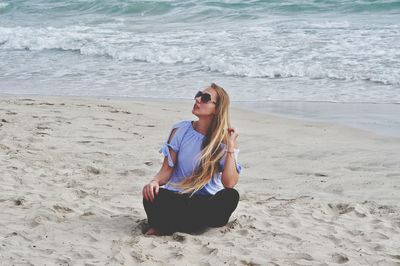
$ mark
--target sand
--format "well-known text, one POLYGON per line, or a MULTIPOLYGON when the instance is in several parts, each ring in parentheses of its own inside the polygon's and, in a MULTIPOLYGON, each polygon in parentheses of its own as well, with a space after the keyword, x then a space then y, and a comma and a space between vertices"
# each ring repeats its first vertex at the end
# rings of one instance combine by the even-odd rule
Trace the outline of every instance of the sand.
POLYGON ((143 236, 146 217, 142 204, 141 189, 159 171, 163 157, 158 151, 174 122, 186 119, 198 120, 191 113, 192 101, 169 102, 131 101, 91 98, 31 96, 1 96, 0 101, 0 260, 3 265, 282 265, 400 265, 400 138, 387 137, 331 123, 309 122, 237 109, 232 109, 232 123, 239 131, 239 162, 244 166, 237 188, 242 197, 227 226, 207 230, 199 234, 176 233, 171 236, 143 236))

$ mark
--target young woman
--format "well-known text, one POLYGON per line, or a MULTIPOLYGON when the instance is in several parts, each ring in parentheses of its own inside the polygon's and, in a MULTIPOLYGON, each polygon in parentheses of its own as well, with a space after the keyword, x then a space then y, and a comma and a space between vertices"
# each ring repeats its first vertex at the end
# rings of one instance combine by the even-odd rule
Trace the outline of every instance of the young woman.
POLYGON ((227 92, 213 82, 210 87, 198 92, 195 96, 195 103, 191 112, 200 119, 196 121, 183 120, 174 124, 168 137, 160 151, 165 157, 161 169, 150 182, 143 189, 143 203, 148 219, 149 228, 145 234, 149 235, 170 234, 177 231, 184 232, 192 232, 208 227, 218 227, 226 225, 232 213, 236 208, 239 200, 239 193, 233 188, 237 183, 242 168, 237 159, 239 151, 237 141, 238 133, 231 127, 229 110, 230 102, 227 92))

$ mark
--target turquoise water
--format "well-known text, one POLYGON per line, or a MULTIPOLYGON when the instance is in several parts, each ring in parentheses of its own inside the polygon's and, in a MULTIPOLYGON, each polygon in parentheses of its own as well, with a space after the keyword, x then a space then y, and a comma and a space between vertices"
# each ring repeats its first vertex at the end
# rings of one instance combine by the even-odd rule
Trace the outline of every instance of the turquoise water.
POLYGON ((315 101, 369 103, 400 103, 400 1, 157 1, 99 0, 95 1, 37 0, 32 1, 18 0, 8 1, 0 0, 0 93, 32 94, 185 98, 190 99, 195 91, 213 81, 228 89, 234 101, 315 101))

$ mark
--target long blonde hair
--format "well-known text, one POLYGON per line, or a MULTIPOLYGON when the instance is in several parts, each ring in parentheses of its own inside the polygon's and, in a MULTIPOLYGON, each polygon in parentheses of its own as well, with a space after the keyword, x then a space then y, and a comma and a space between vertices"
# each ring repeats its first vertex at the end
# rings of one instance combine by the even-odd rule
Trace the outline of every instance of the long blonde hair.
POLYGON ((213 83, 209 86, 216 91, 218 97, 216 104, 216 113, 213 118, 210 126, 202 144, 199 160, 199 165, 190 176, 181 182, 173 185, 182 189, 181 193, 191 193, 191 196, 206 185, 211 179, 215 173, 219 171, 219 161, 224 155, 225 151, 221 148, 221 143, 227 144, 229 139, 228 128, 231 128, 230 117, 230 101, 229 96, 223 88, 213 83))

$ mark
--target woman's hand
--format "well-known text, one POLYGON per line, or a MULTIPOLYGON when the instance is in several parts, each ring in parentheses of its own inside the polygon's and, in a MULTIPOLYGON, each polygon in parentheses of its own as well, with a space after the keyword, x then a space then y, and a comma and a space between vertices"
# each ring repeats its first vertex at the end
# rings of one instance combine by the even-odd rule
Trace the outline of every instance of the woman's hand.
POLYGON ((239 134, 238 135, 238 130, 234 128, 228 128, 229 139, 228 148, 229 149, 233 149, 238 147, 237 142, 237 138, 239 134))
POLYGON ((143 187, 143 192, 142 190, 143 197, 147 200, 145 201, 149 201, 153 202, 155 197, 155 195, 157 195, 159 191, 159 182, 155 180, 152 180, 152 181, 143 187))

